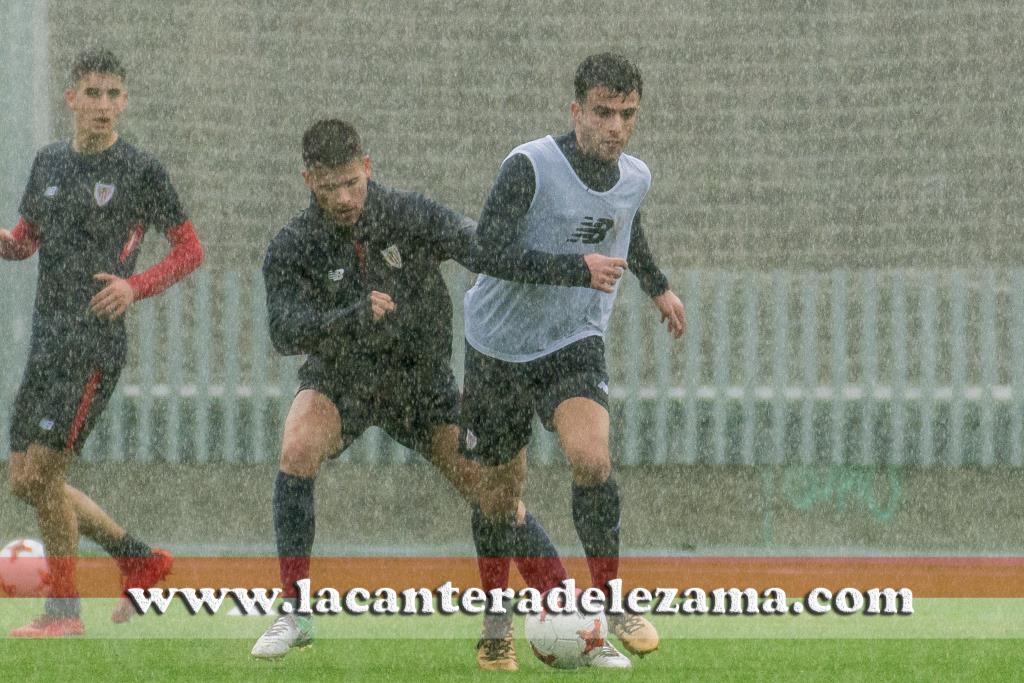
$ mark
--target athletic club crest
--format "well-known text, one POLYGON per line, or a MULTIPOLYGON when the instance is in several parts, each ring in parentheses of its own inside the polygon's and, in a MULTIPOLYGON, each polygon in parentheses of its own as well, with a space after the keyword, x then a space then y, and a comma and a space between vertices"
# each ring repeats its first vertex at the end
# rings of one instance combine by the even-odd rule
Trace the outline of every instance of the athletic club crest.
POLYGON ((97 206, 102 207, 108 204, 112 198, 116 189, 114 185, 111 184, 97 183, 94 189, 94 196, 97 206))
POLYGON ((402 268, 402 258, 397 245, 392 245, 381 251, 384 261, 392 268, 402 268))

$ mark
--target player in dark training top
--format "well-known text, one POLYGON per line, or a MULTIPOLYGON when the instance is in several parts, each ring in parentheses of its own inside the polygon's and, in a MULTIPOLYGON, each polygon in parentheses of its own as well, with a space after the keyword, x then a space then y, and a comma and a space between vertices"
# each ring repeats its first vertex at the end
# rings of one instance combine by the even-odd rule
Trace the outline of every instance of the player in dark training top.
MULTIPOLYGON (((39 252, 38 280, 28 363, 13 407, 9 483, 14 494, 34 507, 47 554, 50 586, 43 616, 10 634, 17 637, 50 637, 82 634, 83 628, 75 579, 75 560, 80 532, 98 542, 119 564, 124 588, 149 588, 170 572, 171 556, 132 537, 88 496, 65 483, 68 468, 111 397, 126 356, 125 314, 134 303, 164 290, 201 265, 203 249, 162 164, 119 137, 116 126, 127 101, 124 66, 107 50, 90 50, 77 56, 64 97, 73 115, 73 138, 52 144, 37 153, 19 209, 21 216, 13 231, 0 230, 0 258, 25 259, 39 252), (154 231, 166 238, 171 248, 163 260, 142 273, 133 274, 144 235, 154 231)), ((112 616, 115 622, 128 620, 133 609, 123 598, 112 616)))
MULTIPOLYGON (((299 386, 284 424, 280 465, 273 496, 273 516, 284 598, 295 601, 297 581, 308 578, 314 537, 314 484, 323 461, 338 455, 369 426, 377 425, 398 441, 424 455, 468 501, 474 501, 481 468, 461 456, 459 449, 459 393, 450 364, 452 303, 438 264, 451 258, 474 270, 478 251, 473 221, 419 194, 391 189, 373 181, 370 157, 364 153, 357 131, 347 122, 332 119, 315 122, 303 135, 303 179, 311 194, 309 205, 280 231, 269 245, 263 265, 271 340, 281 354, 308 356, 299 371, 299 386)), ((279 658, 312 640, 312 619, 292 612, 276 619, 251 649, 255 658, 279 658)), ((518 501, 514 507, 519 520, 531 520, 518 501)))
MULTIPOLYGON (((524 551, 509 544, 524 467, 533 414, 557 434, 572 470, 572 514, 594 584, 603 590, 618 576, 620 503, 609 451, 608 381, 603 342, 620 277, 627 268, 636 274, 675 338, 685 331, 684 307, 656 266, 642 232, 639 207, 650 186, 651 174, 644 162, 623 152, 634 129, 642 95, 642 78, 636 66, 621 56, 605 53, 586 58, 575 71, 575 96, 570 106, 574 130, 557 138, 549 136, 518 146, 505 159, 482 212, 478 235, 481 245, 480 276, 465 298, 467 345, 463 412, 467 456, 484 465, 479 508, 474 511, 473 527, 485 591, 507 585, 509 558, 524 551)), ((609 628, 630 652, 643 655, 658 648, 658 634, 648 621, 635 614, 609 614, 609 628)), ((483 668, 508 668, 512 627, 485 618, 485 634, 477 658, 483 668)), ((590 666, 627 669, 631 661, 608 644, 591 652, 590 666)), ((543 591, 565 578, 565 570, 552 552, 546 550, 547 575, 527 582, 543 591)))

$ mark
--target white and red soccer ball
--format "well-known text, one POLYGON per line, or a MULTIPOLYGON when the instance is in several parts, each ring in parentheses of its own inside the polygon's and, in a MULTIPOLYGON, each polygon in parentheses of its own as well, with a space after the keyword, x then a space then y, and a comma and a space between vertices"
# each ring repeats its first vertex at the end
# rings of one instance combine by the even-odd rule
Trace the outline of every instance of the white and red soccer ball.
POLYGON ((9 597, 41 597, 46 595, 47 581, 48 574, 44 548, 41 542, 30 539, 18 539, 9 543, 0 550, 0 592, 9 597))
POLYGON ((544 663, 554 668, 563 669, 575 669, 586 665, 590 653, 603 647, 608 634, 608 627, 604 614, 587 614, 581 611, 559 612, 550 613, 542 611, 536 614, 528 614, 525 621, 525 635, 535 655, 544 663))

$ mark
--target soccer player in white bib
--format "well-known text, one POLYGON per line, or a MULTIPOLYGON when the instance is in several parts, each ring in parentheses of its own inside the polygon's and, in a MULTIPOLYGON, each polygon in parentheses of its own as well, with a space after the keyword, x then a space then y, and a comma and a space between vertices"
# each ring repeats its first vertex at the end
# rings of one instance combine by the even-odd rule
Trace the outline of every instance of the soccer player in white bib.
MULTIPOLYGON (((618 575, 620 500, 611 465, 609 442, 608 384, 603 341, 621 276, 631 269, 676 339, 685 331, 684 307, 653 260, 642 230, 640 206, 651 184, 651 172, 641 160, 623 153, 637 122, 643 87, 639 68, 621 55, 603 53, 587 57, 576 70, 571 111, 573 130, 557 137, 548 136, 516 147, 505 159, 483 209, 478 230, 482 253, 481 274, 465 297, 466 358, 463 415, 465 454, 485 466, 479 507, 474 510, 473 528, 484 589, 507 586, 510 557, 532 557, 545 566, 547 581, 525 580, 543 591, 565 578, 565 571, 539 526, 524 536, 516 514, 533 414, 537 414, 546 428, 556 432, 572 469, 572 513, 594 584, 603 589, 618 575)), ((609 628, 629 652, 643 656, 656 650, 660 639, 654 627, 643 616, 609 614, 609 628)), ((509 668, 511 625, 507 617, 487 616, 477 655, 481 668, 509 668)), ((627 668, 631 661, 608 643, 591 657, 593 667, 627 668)))

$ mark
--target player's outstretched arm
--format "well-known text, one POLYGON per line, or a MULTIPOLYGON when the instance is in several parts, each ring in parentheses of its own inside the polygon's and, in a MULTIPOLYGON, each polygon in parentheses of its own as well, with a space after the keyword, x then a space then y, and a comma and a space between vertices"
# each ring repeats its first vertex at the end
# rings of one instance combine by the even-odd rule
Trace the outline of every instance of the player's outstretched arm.
POLYGON ((670 333, 676 338, 682 337, 686 327, 684 303, 669 288, 668 280, 656 264, 642 228, 641 212, 639 210, 633 220, 628 261, 630 270, 636 275, 643 291, 651 297, 654 304, 661 314, 661 322, 666 322, 670 333))
POLYGON ((430 233, 437 261, 454 260, 471 272, 480 272, 480 245, 477 235, 477 223, 473 220, 447 208, 438 205, 436 213, 432 216, 430 233))
POLYGON ((676 294, 669 289, 661 294, 653 298, 652 301, 661 314, 661 322, 667 323, 668 329, 674 338, 679 338, 684 334, 686 327, 685 310, 683 304, 676 294))
POLYGON ((23 260, 32 256, 38 249, 40 245, 40 235, 38 227, 21 217, 13 230, 0 229, 0 258, 7 260, 23 260))
POLYGON ((406 238, 409 243, 424 244, 437 261, 455 260, 472 272, 479 272, 478 264, 480 249, 477 237, 477 223, 464 215, 419 193, 417 192, 395 193, 399 211, 398 215, 400 224, 406 232, 406 238))
POLYGON ((642 228, 641 212, 637 211, 631 229, 630 249, 628 255, 629 268, 637 278, 642 289, 651 299, 661 314, 661 321, 667 323, 669 331, 675 339, 681 337, 686 327, 684 306, 678 297, 671 291, 667 278, 656 264, 642 228))
POLYGON ((631 228, 630 245, 627 259, 630 271, 636 276, 643 291, 652 299, 661 294, 669 288, 668 279, 657 266, 642 227, 642 213, 639 209, 634 217, 631 228))

